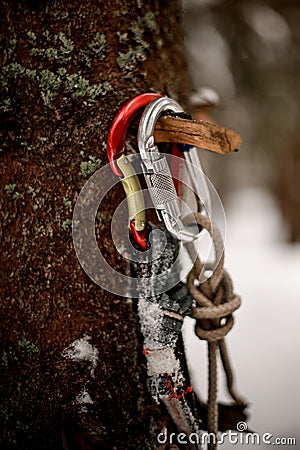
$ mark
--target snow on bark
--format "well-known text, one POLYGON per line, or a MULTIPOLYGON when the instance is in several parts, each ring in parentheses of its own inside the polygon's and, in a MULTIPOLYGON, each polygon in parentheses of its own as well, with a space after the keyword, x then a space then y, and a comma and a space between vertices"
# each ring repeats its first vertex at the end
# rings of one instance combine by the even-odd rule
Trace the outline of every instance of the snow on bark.
POLYGON ((76 340, 65 349, 63 350, 62 355, 64 358, 69 359, 75 361, 88 361, 90 364, 91 375, 94 376, 94 372, 97 365, 99 353, 98 349, 92 345, 89 341, 91 340, 91 336, 84 335, 83 338, 76 340))

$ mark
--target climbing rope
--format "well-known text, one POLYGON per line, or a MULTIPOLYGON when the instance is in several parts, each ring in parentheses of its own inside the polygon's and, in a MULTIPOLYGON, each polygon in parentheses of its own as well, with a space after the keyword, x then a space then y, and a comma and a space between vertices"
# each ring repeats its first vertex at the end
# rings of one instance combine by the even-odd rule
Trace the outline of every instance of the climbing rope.
MULTIPOLYGON (((198 213, 185 217, 187 222, 192 216, 195 221, 209 232, 213 243, 217 264, 210 277, 201 282, 200 281, 205 271, 210 270, 212 267, 202 262, 192 243, 186 244, 191 257, 195 262, 194 266, 187 278, 187 286, 192 296, 196 302, 196 306, 193 309, 191 315, 196 321, 195 333, 199 338, 208 342, 208 361, 209 381, 207 410, 208 432, 217 436, 218 430, 217 376, 217 355, 219 351, 227 382, 227 388, 229 393, 235 402, 239 405, 245 405, 245 402, 235 390, 233 373, 225 341, 225 336, 232 328, 234 321, 232 313, 239 308, 241 302, 239 297, 234 293, 231 279, 228 273, 224 269, 224 259, 223 242, 221 233, 208 217, 198 213)), ((208 445, 209 450, 213 450, 217 448, 216 442, 208 445)))

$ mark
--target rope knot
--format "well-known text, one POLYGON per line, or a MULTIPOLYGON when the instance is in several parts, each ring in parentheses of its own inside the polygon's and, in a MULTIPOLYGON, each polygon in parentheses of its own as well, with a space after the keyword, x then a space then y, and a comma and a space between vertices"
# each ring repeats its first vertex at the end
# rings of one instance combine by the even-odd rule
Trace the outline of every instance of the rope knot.
MULTIPOLYGON (((191 316, 196 319, 196 325, 195 329, 196 335, 201 339, 208 340, 209 382, 209 386, 207 410, 207 416, 208 432, 213 433, 216 437, 219 428, 218 417, 217 388, 217 351, 219 351, 223 367, 226 375, 228 391, 236 404, 245 407, 246 403, 235 390, 234 385, 234 378, 229 357, 226 346, 224 337, 231 329, 234 322, 232 314, 240 305, 240 298, 234 294, 231 279, 229 275, 224 269, 224 248, 221 234, 217 227, 212 223, 209 217, 197 213, 192 216, 188 216, 187 220, 193 219, 209 232, 214 247, 215 261, 213 265, 204 263, 200 260, 193 243, 187 244, 188 250, 192 260, 194 261, 194 266, 187 278, 187 285, 192 296, 196 302, 196 306, 193 309, 191 316), (208 278, 203 277, 209 269, 212 275, 208 278)), ((218 446, 212 443, 208 445, 209 450, 215 450, 218 446)))
POLYGON ((239 308, 241 302, 240 297, 234 294, 231 280, 227 272, 223 269, 221 278, 215 288, 212 290, 212 280, 209 279, 198 286, 195 285, 196 275, 195 271, 192 271, 188 278, 188 286, 193 297, 198 305, 193 308, 191 316, 197 320, 195 331, 199 338, 210 342, 220 340, 230 331, 233 326, 234 320, 232 313, 239 308))
POLYGON ((224 249, 223 240, 220 231, 212 222, 208 217, 197 213, 192 216, 195 221, 210 233, 215 253, 215 264, 206 264, 201 261, 192 244, 188 244, 188 249, 192 258, 195 262, 187 280, 187 285, 192 296, 198 305, 193 308, 191 316, 197 320, 195 332, 199 338, 211 342, 220 340, 230 331, 233 325, 234 321, 232 314, 240 305, 240 297, 234 294, 231 278, 224 268, 224 249), (212 272, 210 277, 203 282, 199 281, 203 275, 208 270, 212 272))

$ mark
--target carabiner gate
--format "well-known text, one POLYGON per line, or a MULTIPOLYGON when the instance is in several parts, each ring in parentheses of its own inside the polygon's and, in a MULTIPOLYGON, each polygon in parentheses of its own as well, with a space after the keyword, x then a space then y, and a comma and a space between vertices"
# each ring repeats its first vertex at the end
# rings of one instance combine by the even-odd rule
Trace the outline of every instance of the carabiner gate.
POLYGON ((146 224, 146 217, 144 199, 140 183, 137 175, 132 164, 129 162, 128 158, 123 155, 117 159, 116 164, 122 173, 123 177, 120 177, 126 196, 128 205, 129 227, 131 231, 133 239, 140 249, 145 251, 148 247, 146 224))

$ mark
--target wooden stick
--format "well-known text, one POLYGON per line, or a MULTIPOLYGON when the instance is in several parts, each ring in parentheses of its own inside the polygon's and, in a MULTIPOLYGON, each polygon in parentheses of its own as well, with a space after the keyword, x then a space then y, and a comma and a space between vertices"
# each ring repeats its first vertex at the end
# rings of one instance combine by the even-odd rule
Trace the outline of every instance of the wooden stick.
POLYGON ((234 131, 220 126, 210 122, 185 119, 176 117, 166 116, 164 117, 160 117, 155 127, 154 136, 156 142, 174 142, 192 145, 221 154, 227 154, 235 150, 237 150, 241 143, 241 137, 234 131))

